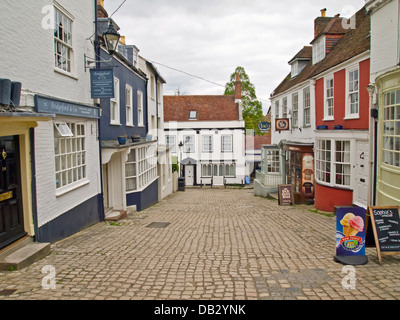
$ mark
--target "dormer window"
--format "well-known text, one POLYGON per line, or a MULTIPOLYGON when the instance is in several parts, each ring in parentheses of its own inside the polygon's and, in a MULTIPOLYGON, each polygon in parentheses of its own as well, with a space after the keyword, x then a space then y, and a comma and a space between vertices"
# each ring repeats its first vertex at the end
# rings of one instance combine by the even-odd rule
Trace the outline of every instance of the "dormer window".
POLYGON ((190 111, 189 114, 189 120, 196 120, 197 118, 197 111, 190 111))
POLYGON ((313 43, 312 52, 313 64, 315 64, 325 58, 325 36, 321 36, 318 40, 313 43))
POLYGON ((295 62, 291 64, 291 76, 292 78, 297 76, 299 72, 298 67, 298 63, 296 60, 295 62))

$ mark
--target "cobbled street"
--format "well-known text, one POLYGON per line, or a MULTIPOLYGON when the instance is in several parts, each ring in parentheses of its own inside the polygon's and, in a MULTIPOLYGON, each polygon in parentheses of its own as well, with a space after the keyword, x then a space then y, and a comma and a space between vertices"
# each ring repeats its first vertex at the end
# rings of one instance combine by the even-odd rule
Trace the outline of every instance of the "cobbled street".
POLYGON ((342 272, 343 265, 334 262, 336 221, 334 217, 312 212, 313 206, 278 206, 277 200, 255 197, 251 189, 188 189, 184 192, 179 192, 143 211, 131 214, 125 219, 115 223, 105 222, 99 223, 73 236, 53 244, 49 256, 22 270, 0 272, 0 290, 10 294, 0 295, 0 300, 17 299, 97 300, 102 299, 155 299, 159 300, 180 299, 214 299, 307 300, 400 299, 400 256, 384 256, 380 266, 375 248, 366 248, 369 264, 355 267, 356 275, 355 289, 344 289, 341 282, 348 274, 342 272), (49 265, 54 267, 56 287, 45 290, 49 273, 42 273, 42 268, 49 265))

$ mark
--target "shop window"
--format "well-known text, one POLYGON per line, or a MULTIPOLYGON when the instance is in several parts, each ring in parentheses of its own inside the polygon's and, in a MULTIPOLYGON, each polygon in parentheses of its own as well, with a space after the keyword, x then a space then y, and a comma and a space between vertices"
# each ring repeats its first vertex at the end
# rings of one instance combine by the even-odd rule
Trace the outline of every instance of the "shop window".
POLYGON ((317 140, 316 145, 317 145, 316 152, 316 179, 320 182, 333 186, 341 186, 350 187, 351 172, 350 151, 350 141, 332 140, 317 140))
POLYGON ((393 166, 399 168, 400 166, 400 90, 392 91, 384 95, 384 109, 383 132, 383 161, 386 165, 393 166))
POLYGON ((267 153, 267 172, 270 173, 280 173, 280 156, 279 158, 280 151, 278 150, 268 150, 267 153))
POLYGON ((58 189, 72 184, 86 178, 86 155, 85 132, 85 125, 80 123, 64 123, 55 125, 56 130, 55 133, 54 145, 55 149, 56 187, 58 189), (62 131, 65 134, 61 134, 62 131))
POLYGON ((212 175, 212 165, 210 164, 203 164, 202 167, 202 177, 211 177, 212 175))
POLYGON ((157 161, 156 150, 155 146, 148 146, 144 147, 136 148, 131 150, 128 156, 128 159, 125 165, 126 192, 140 190, 145 188, 153 182, 157 177, 157 161))

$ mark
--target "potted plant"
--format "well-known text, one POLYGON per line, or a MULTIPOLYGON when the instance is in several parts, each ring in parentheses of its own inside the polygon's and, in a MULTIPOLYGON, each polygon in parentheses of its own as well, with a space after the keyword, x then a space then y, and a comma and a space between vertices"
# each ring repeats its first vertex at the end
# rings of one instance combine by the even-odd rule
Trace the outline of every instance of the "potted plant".
POLYGON ((118 142, 120 145, 124 145, 126 142, 127 136, 125 133, 124 135, 120 135, 118 138, 118 142))
POLYGON ((140 142, 141 136, 137 134, 135 136, 134 134, 131 138, 133 143, 134 142, 140 142))

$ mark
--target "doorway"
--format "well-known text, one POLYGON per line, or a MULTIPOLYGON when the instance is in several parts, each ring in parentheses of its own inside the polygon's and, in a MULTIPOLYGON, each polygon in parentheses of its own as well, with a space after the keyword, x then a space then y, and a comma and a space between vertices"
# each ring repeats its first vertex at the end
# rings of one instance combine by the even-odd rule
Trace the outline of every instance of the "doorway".
POLYGON ((19 239, 27 234, 24 229, 23 210, 22 202, 21 179, 19 145, 19 136, 8 136, 4 137, 0 137, 0 205, 0 249, 19 239))
POLYGON ((194 184, 194 166, 192 165, 185 165, 185 182, 187 186, 193 186, 194 184))
POLYGON ((356 172, 356 184, 354 187, 353 200, 354 204, 362 207, 367 208, 368 198, 368 189, 369 177, 368 173, 369 145, 368 141, 357 141, 357 151, 356 172))

